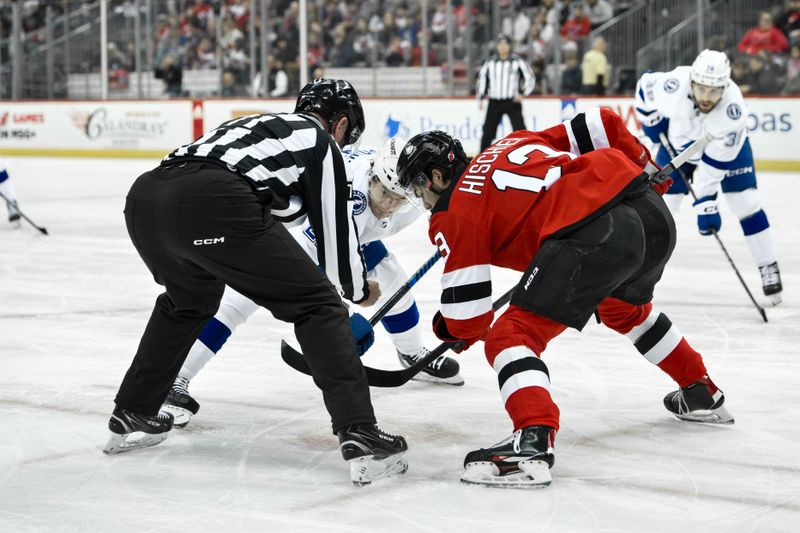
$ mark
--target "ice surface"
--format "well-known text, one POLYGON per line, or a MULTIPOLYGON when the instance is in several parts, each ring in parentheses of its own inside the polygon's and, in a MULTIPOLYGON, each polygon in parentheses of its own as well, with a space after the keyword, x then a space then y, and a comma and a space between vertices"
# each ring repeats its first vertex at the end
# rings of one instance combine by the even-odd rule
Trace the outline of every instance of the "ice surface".
MULTIPOLYGON (((459 357, 467 384, 459 389, 412 382, 399 389, 372 389, 376 411, 383 427, 408 437, 410 469, 404 477, 365 488, 352 487, 313 381, 281 363, 278 341, 291 330, 262 312, 241 328, 190 387, 203 408, 185 430, 175 430, 163 444, 140 452, 108 458, 101 453, 116 389, 129 364, 159 289, 127 239, 122 212, 125 195, 134 177, 154 164, 150 160, 6 159, 23 211, 52 234, 45 238, 26 225, 16 229, 0 221, 0 531, 415 531, 636 532, 713 531, 784 532, 800 530, 800 357, 797 346, 800 323, 799 175, 761 172, 759 190, 775 233, 785 289, 782 306, 766 309, 771 322, 763 324, 713 239, 697 236, 688 203, 678 218, 679 244, 654 300, 703 355, 715 381, 723 388, 737 423, 731 427, 711 427, 676 421, 661 406, 662 396, 674 388, 670 380, 640 356, 626 339, 592 323, 580 334, 568 330, 544 354, 553 382, 553 394, 562 411, 552 486, 539 492, 462 486, 458 481, 466 452, 504 439, 511 429, 497 390, 496 377, 477 346, 459 357)), ((723 203, 722 237, 754 293, 762 301, 759 277, 734 218, 723 203)), ((386 243, 411 273, 432 254, 422 222, 386 243)), ((425 322, 437 308, 440 264, 415 289, 425 322)), ((365 361, 372 366, 400 368, 386 335, 381 334, 365 361)), ((493 284, 498 295, 515 282, 516 274, 497 270, 493 284)))

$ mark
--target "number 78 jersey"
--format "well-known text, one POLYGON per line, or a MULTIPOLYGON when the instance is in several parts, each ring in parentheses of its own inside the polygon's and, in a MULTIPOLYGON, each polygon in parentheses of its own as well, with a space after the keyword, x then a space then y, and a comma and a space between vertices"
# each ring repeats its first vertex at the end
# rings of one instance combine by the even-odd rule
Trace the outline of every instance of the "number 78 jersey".
POLYGON ((572 120, 540 132, 516 131, 482 152, 472 160, 464 174, 442 196, 432 210, 429 233, 432 242, 438 245, 445 260, 443 278, 442 313, 456 329, 450 331, 462 338, 471 338, 488 327, 492 319, 490 265, 525 271, 544 240, 570 231, 603 212, 623 199, 633 188, 643 186, 638 179, 650 158, 649 152, 625 127, 619 116, 607 109, 597 108, 578 115, 572 120))

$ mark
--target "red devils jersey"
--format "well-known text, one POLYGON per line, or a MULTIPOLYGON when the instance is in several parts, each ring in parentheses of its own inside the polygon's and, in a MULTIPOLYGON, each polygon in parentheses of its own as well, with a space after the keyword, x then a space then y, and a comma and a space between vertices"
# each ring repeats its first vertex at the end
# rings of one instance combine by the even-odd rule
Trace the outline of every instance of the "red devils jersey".
POLYGON ((441 310, 450 331, 457 337, 471 340, 483 338, 493 318, 491 293, 490 264, 523 272, 527 268, 545 239, 567 231, 621 200, 650 159, 650 154, 626 128, 619 116, 609 110, 597 108, 555 127, 540 132, 516 131, 479 154, 453 187, 448 189, 433 208, 429 232, 430 238, 440 249, 445 262, 442 284, 441 310))

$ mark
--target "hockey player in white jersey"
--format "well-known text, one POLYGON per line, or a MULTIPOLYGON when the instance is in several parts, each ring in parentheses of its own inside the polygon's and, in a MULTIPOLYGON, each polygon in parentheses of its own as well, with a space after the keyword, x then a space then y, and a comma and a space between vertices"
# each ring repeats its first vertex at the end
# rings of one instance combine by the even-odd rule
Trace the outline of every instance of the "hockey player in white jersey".
MULTIPOLYGON (((343 152, 353 172, 353 213, 368 272, 368 279, 379 281, 382 295, 375 305, 378 309, 405 283, 408 277, 397 260, 386 248, 381 241, 413 223, 422 213, 408 204, 404 190, 399 185, 395 170, 397 159, 405 142, 393 137, 379 152, 368 147, 349 152, 347 147, 343 152)), ((206 325, 191 349, 174 383, 164 407, 175 417, 175 426, 184 427, 199 408, 199 404, 188 392, 189 383, 221 348, 235 329, 244 322, 258 309, 258 305, 227 286, 217 314, 206 325)), ((393 342, 402 365, 407 368, 429 353, 423 343, 417 306, 411 293, 407 293, 380 321, 393 342)), ((448 356, 440 356, 429 364, 415 379, 441 384, 463 385, 458 362, 448 356)), ((289 229, 291 233, 313 260, 317 257, 315 236, 310 226, 306 224, 289 229)), ((373 334, 367 320, 357 312, 351 316, 354 336, 357 340, 373 334)), ((358 348, 362 355, 371 344, 371 340, 358 348)))
POLYGON ((6 203, 9 222, 18 224, 20 220, 20 216, 17 201, 12 184, 9 177, 5 163, 0 158, 0 192, 3 198, 0 202, 6 203))
MULTIPOLYGON (((691 66, 681 66, 669 72, 651 72, 643 74, 636 87, 636 112, 645 133, 654 143, 661 144, 659 136, 663 133, 678 153, 707 132, 714 137, 701 154, 684 167, 684 173, 692 180, 697 199, 694 203, 699 232, 705 236, 721 228, 721 218, 718 211, 718 194, 719 188, 739 220, 747 244, 761 274, 763 291, 775 305, 781 301, 782 286, 770 224, 759 202, 753 157, 746 126, 747 108, 740 89, 730 78, 730 62, 723 52, 703 50, 691 66)), ((676 212, 688 188, 677 172, 672 175, 674 182, 664 197, 672 212, 676 212)), ((662 146, 657 153, 656 162, 662 166, 670 160, 669 152, 662 146)))

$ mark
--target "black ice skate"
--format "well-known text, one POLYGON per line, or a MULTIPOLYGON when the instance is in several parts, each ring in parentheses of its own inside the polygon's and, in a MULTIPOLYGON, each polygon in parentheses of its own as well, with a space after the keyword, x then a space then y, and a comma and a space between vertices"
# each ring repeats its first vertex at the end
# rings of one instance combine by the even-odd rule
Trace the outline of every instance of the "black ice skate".
POLYGON ((717 388, 707 375, 699 380, 678 390, 667 394, 664 399, 664 406, 679 419, 688 421, 719 424, 734 424, 734 418, 723 405, 725 400, 723 392, 717 388))
POLYGON ((185 427, 189 422, 192 416, 196 414, 199 410, 199 403, 189 394, 188 389, 189 380, 179 376, 175 381, 162 408, 162 410, 172 414, 174 418, 174 426, 180 428, 185 427))
POLYGON ((772 305, 778 305, 782 300, 781 294, 782 290, 782 286, 779 268, 777 262, 773 262, 773 263, 759 267, 762 280, 763 293, 770 298, 772 305))
POLYGON ((343 458, 351 464, 351 480, 355 485, 360 486, 369 484, 375 480, 403 474, 407 471, 408 464, 403 454, 407 451, 407 443, 402 436, 388 434, 372 423, 364 423, 351 425, 337 432, 340 444, 340 448, 343 458))
POLYGON ((530 426, 517 431, 510 437, 488 449, 480 449, 468 453, 464 461, 465 470, 461 478, 462 483, 485 485, 492 487, 525 488, 540 488, 550 485, 552 480, 550 469, 554 463, 553 449, 556 430, 547 426, 530 426))
POLYGON ((11 223, 15 223, 19 224, 21 217, 20 213, 18 209, 18 205, 16 201, 11 202, 7 202, 8 214, 8 221, 11 223))
MULTIPOLYGON (((464 385, 464 381, 460 374, 460 368, 459 364, 455 359, 442 355, 428 363, 413 379, 426 382, 459 386, 464 385)), ((423 347, 420 351, 414 354, 406 354, 402 353, 398 350, 397 354, 400 361, 404 368, 412 366, 431 352, 423 347)))
POLYGON ((117 407, 116 406, 108 423, 112 435, 102 451, 107 454, 117 454, 155 445, 165 440, 173 426, 173 419, 172 414, 161 412, 154 416, 139 414, 117 407))

